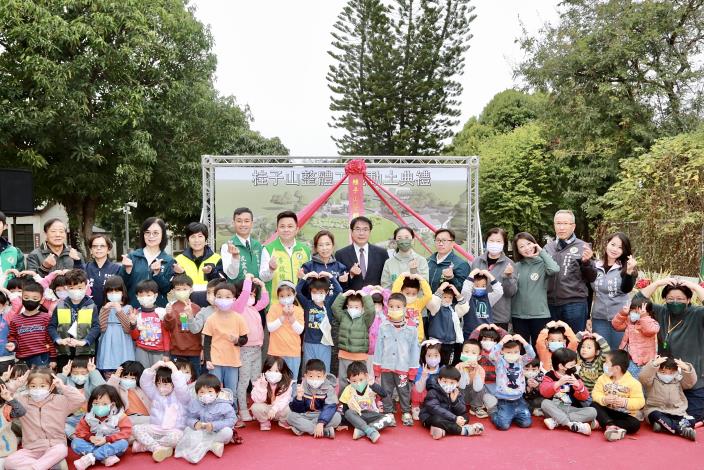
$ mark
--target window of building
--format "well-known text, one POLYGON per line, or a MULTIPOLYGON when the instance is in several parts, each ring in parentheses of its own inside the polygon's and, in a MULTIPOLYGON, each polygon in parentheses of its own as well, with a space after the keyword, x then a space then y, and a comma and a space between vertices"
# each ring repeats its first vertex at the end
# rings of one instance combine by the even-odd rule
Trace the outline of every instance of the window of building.
POLYGON ((13 234, 13 245, 20 249, 25 254, 27 254, 34 250, 34 241, 33 224, 12 224, 13 234))

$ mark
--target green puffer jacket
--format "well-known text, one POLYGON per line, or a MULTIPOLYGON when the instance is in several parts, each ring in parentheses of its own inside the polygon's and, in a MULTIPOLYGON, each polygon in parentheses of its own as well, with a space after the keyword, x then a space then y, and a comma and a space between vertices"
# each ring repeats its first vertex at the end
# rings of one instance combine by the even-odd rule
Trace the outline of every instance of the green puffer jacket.
POLYGON ((363 307, 363 315, 354 319, 349 315, 348 310, 344 306, 347 299, 343 294, 339 294, 335 300, 332 306, 333 313, 339 325, 338 346, 340 350, 346 351, 352 353, 366 353, 369 349, 369 329, 375 318, 375 308, 371 295, 362 295, 363 307))

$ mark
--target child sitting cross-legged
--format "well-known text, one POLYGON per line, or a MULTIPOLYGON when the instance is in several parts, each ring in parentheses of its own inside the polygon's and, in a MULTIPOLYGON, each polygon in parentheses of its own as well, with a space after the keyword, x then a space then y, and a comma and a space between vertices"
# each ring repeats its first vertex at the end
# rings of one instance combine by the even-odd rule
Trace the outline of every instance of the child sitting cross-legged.
POLYGON ((290 409, 288 416, 288 422, 294 434, 298 435, 309 434, 316 438, 322 437, 335 438, 335 428, 341 423, 341 417, 337 410, 338 399, 335 390, 336 379, 334 375, 326 373, 326 369, 322 360, 312 359, 306 363, 302 384, 298 385, 296 389, 296 395, 289 405, 290 409))
POLYGON ((265 431, 271 430, 271 420, 277 420, 280 426, 289 429, 286 419, 289 411, 289 404, 291 400, 291 387, 295 386, 292 373, 282 358, 277 356, 267 356, 261 371, 261 375, 254 381, 251 396, 253 403, 251 409, 251 413, 260 424, 260 430, 265 431))
POLYGON ((420 413, 420 419, 424 427, 430 428, 430 432, 433 439, 440 439, 447 434, 469 436, 481 434, 484 429, 482 424, 469 425, 469 419, 466 413, 466 407, 463 395, 459 389, 460 373, 455 367, 443 367, 436 377, 430 377, 426 385, 428 391, 420 413))

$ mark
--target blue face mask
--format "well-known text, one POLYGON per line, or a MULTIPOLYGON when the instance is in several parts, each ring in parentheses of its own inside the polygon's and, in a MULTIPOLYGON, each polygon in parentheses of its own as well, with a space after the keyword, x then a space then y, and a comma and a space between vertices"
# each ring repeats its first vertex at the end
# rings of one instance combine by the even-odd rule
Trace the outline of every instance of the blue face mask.
POLYGON ((560 341, 551 341, 548 343, 548 347, 551 352, 555 352, 557 350, 565 347, 564 343, 560 341))
POLYGON ((100 405, 94 404, 92 407, 92 411, 95 416, 98 417, 103 417, 107 416, 110 412, 111 406, 109 405, 100 405))
POLYGON ((629 320, 633 323, 639 321, 641 316, 639 312, 635 311, 633 311, 629 313, 629 320))
POLYGON ((475 287, 473 290, 474 295, 478 297, 482 297, 487 295, 487 289, 485 288, 475 287))

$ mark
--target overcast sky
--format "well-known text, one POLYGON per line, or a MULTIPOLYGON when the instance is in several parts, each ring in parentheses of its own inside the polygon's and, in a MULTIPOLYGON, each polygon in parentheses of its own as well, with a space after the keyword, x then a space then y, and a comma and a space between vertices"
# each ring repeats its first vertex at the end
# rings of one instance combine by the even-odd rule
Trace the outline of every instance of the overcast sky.
MULTIPOLYGON (((253 128, 268 137, 278 136, 294 156, 322 156, 337 155, 337 149, 330 136, 333 130, 327 126, 330 121, 330 94, 325 77, 331 61, 329 54, 332 27, 346 0, 195 0, 196 16, 211 28, 215 43, 214 50, 218 61, 216 87, 222 94, 235 96, 241 105, 249 105, 254 118, 253 128)), ((494 94, 514 85, 512 68, 523 56, 514 40, 521 35, 521 24, 534 33, 544 22, 556 20, 558 0, 474 0, 476 18, 471 26, 472 35, 463 78, 462 115, 458 129, 470 117, 478 114, 494 94)))

